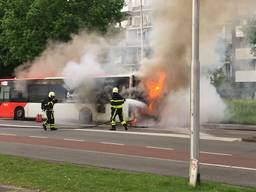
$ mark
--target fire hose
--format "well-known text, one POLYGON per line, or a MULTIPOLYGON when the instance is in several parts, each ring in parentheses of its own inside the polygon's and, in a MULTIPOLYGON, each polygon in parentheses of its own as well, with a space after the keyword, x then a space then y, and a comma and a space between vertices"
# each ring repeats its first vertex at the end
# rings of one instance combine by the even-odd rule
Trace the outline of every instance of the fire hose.
MULTIPOLYGON (((105 122, 93 124, 94 125, 87 125, 81 126, 84 128, 90 128, 97 127, 102 125, 106 125, 112 123, 109 121, 105 121, 105 122)), ((127 121, 127 125, 128 123, 129 127, 136 128, 148 128, 148 126, 140 125, 131 125, 133 124, 133 120, 129 120, 131 121, 127 121)))

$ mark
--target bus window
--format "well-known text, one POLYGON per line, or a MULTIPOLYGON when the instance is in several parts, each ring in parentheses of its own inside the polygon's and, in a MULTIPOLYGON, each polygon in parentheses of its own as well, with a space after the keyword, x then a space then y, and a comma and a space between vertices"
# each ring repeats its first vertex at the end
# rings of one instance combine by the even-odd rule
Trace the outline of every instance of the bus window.
POLYGON ((3 86, 1 87, 0 88, 0 100, 1 102, 5 102, 9 101, 10 97, 10 87, 8 86, 3 86))
POLYGON ((56 100, 57 98, 58 102, 62 103, 63 102, 67 99, 67 91, 63 86, 62 84, 51 84, 53 85, 49 85, 49 89, 50 91, 54 91, 56 95, 56 100))
POLYGON ((10 101, 17 102, 26 102, 28 100, 27 97, 26 93, 25 92, 14 89, 11 89, 10 94, 10 101))
POLYGON ((110 92, 110 96, 111 95, 113 87, 118 87, 119 91, 122 95, 126 97, 128 96, 129 86, 129 77, 106 77, 108 78, 104 78, 104 87, 107 92, 108 95, 110 92))
POLYGON ((0 87, 0 102, 2 102, 4 100, 3 87, 0 87))
POLYGON ((36 102, 40 103, 42 100, 43 99, 48 96, 49 88, 48 90, 48 85, 36 84, 31 84, 29 85, 28 86, 28 94, 29 102, 36 102))
POLYGON ((10 82, 10 101, 15 102, 27 102, 28 100, 28 95, 26 83, 25 81, 16 81, 14 82, 10 82))

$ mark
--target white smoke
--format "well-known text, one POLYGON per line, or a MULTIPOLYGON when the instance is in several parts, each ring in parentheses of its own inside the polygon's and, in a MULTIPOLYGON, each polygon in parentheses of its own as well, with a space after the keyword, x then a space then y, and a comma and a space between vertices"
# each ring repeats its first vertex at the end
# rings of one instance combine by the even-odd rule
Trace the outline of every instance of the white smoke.
POLYGON ((227 118, 227 108, 223 100, 224 99, 221 99, 217 92, 215 87, 209 83, 209 79, 203 77, 201 78, 200 89, 200 122, 203 123, 207 123, 211 122, 212 123, 221 122, 227 118))
POLYGON ((69 61, 63 70, 63 74, 65 78, 65 82, 69 88, 74 89, 81 85, 86 79, 89 79, 98 75, 102 75, 105 73, 103 68, 102 63, 99 62, 98 57, 99 52, 100 54, 101 44, 97 45, 88 45, 87 50, 81 58, 79 63, 74 61, 69 61))
MULTIPOLYGON (((160 125, 165 126, 185 126, 189 124, 189 112, 190 108, 189 103, 190 70, 189 68, 191 61, 191 19, 192 1, 184 0, 172 0, 167 2, 163 0, 153 1, 155 11, 153 23, 152 44, 154 53, 152 59, 142 61, 142 71, 146 75, 145 79, 150 79, 154 74, 157 69, 164 70, 168 76, 166 84, 167 96, 162 98, 162 109, 160 125)), ((223 66, 225 56, 226 48, 222 38, 223 26, 234 21, 241 10, 245 13, 249 14, 251 9, 256 3, 256 1, 248 0, 239 0, 235 1, 231 0, 201 0, 201 5, 200 18, 201 22, 200 31, 200 49, 201 79, 201 101, 200 105, 201 109, 201 122, 221 122, 227 117, 225 104, 216 91, 215 87, 210 84, 210 79, 207 80, 208 72, 223 66)))
POLYGON ((32 61, 28 62, 21 66, 16 69, 15 72, 17 78, 54 77, 64 76, 73 79, 74 77, 74 83, 79 83, 79 81, 89 75, 96 75, 104 73, 112 73, 110 74, 118 73, 125 70, 119 64, 117 59, 120 55, 121 51, 113 51, 113 47, 117 46, 118 43, 123 44, 121 39, 122 33, 115 36, 111 36, 106 37, 93 33, 82 32, 77 35, 73 35, 71 42, 49 42, 49 43, 45 51, 39 56, 32 61))
POLYGON ((166 104, 161 114, 160 125, 164 128, 172 128, 172 129, 176 127, 187 127, 189 124, 190 116, 189 112, 190 106, 190 96, 189 89, 181 89, 181 90, 173 92, 169 95, 166 101, 166 104))
MULTIPOLYGON (((162 112, 161 117, 160 125, 164 128, 186 127, 188 127, 190 122, 190 89, 181 89, 181 90, 174 92, 169 95, 167 99, 166 104, 162 112)), ((215 87, 209 83, 209 79, 202 77, 200 82, 200 122, 203 123, 210 123, 208 122, 214 123, 224 121, 227 116, 227 109, 225 104, 218 94, 215 87)))

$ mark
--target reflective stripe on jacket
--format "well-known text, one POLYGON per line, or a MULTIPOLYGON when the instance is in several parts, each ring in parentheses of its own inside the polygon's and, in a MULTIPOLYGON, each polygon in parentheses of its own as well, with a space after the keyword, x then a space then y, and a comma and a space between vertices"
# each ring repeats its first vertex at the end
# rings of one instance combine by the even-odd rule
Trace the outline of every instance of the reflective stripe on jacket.
POLYGON ((116 108, 122 108, 122 106, 125 100, 126 99, 122 98, 122 96, 117 93, 113 93, 112 98, 110 101, 111 105, 111 107, 116 108))

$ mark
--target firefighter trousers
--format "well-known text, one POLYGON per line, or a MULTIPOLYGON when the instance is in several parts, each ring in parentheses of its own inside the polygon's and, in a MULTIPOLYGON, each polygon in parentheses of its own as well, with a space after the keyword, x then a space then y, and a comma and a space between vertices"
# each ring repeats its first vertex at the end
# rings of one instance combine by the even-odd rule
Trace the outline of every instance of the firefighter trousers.
POLYGON ((124 121, 123 113, 123 109, 121 108, 117 108, 111 107, 111 121, 112 129, 115 129, 116 127, 116 119, 115 121, 117 114, 121 123, 125 128, 127 131, 127 124, 125 120, 124 121))
POLYGON ((46 111, 47 120, 45 121, 44 121, 43 125, 47 127, 47 125, 51 125, 50 126, 51 129, 55 129, 55 123, 54 112, 49 110, 46 111))

